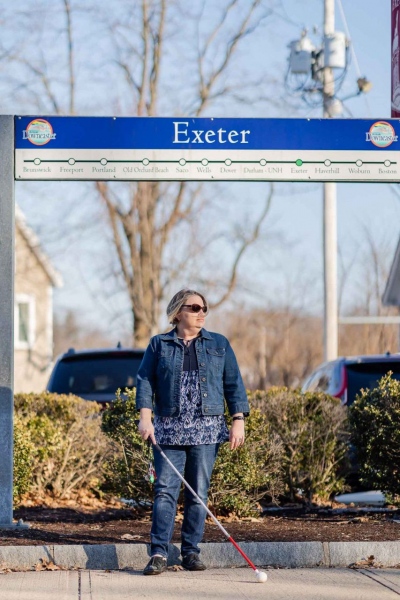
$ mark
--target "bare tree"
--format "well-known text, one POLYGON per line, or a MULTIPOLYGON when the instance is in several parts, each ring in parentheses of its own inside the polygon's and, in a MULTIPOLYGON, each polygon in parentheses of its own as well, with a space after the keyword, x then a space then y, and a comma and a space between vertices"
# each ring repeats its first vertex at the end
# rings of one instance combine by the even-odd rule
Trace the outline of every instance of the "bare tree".
MULTIPOLYGON (((227 313, 223 325, 238 357, 246 384, 249 389, 267 389, 272 386, 299 387, 306 377, 322 360, 322 349, 320 344, 315 342, 322 336, 322 319, 313 313, 314 304, 315 278, 305 273, 298 272, 285 280, 282 298, 276 295, 266 308, 262 303, 259 307, 251 309, 241 306, 227 313)), ((215 317, 210 314, 210 320, 215 317)))
MULTIPOLYGON (((159 307, 165 291, 161 278, 162 262, 165 248, 179 223, 191 218, 199 190, 182 181, 171 193, 169 210, 165 210, 165 187, 158 183, 140 182, 133 187, 128 207, 123 211, 107 184, 98 184, 98 190, 107 208, 114 235, 114 240, 126 286, 130 297, 133 316, 135 340, 137 344, 144 345, 157 326, 159 318, 159 307), (158 207, 163 204, 164 218, 157 222, 158 207)), ((199 41, 197 64, 193 65, 197 71, 198 90, 194 112, 197 117, 202 115, 214 98, 227 93, 227 89, 220 86, 220 81, 227 72, 239 45, 257 26, 253 18, 257 9, 261 4, 260 0, 255 0, 242 6, 242 14, 227 38, 224 28, 230 13, 241 4, 238 0, 230 0, 220 18, 203 41, 199 41), (220 56, 211 67, 208 60, 214 49, 222 43, 220 38, 224 39, 224 46, 220 56)), ((124 74, 133 94, 137 96, 136 109, 139 116, 153 116, 157 114, 165 37, 167 13, 167 1, 150 2, 142 0, 141 23, 141 48, 132 47, 130 54, 136 56, 134 67, 130 61, 121 56, 117 63, 124 74)), ((260 226, 266 215, 271 201, 271 194, 267 200, 265 209, 259 218, 251 236, 244 238, 235 258, 227 288, 223 295, 215 304, 220 304, 227 299, 234 288, 239 262, 247 247, 257 239, 260 226)))
POLYGON ((81 320, 77 314, 70 310, 61 318, 59 316, 55 319, 54 326, 54 349, 53 353, 55 357, 64 352, 71 347, 78 349, 91 348, 95 347, 100 348, 105 347, 116 346, 119 341, 123 344, 127 340, 120 340, 110 337, 104 335, 96 329, 88 326, 81 320))
MULTIPOLYGON (((348 309, 347 314, 357 316, 384 316, 397 315, 399 310, 395 307, 385 307, 382 303, 382 298, 389 273, 390 263, 392 257, 390 240, 386 239, 379 240, 371 228, 364 226, 362 239, 358 249, 358 262, 354 258, 348 267, 344 268, 344 277, 347 285, 353 283, 353 293, 354 301, 348 309), (351 277, 348 275, 355 265, 359 267, 359 275, 351 277)), ((398 325, 376 324, 363 324, 361 325, 341 325, 339 333, 339 347, 341 355, 349 355, 382 353, 388 351, 394 352, 398 350, 399 331, 398 325)))
MULTIPOLYGON (((102 40, 102 48, 98 45, 96 50, 102 57, 98 63, 105 77, 110 72, 110 83, 107 87, 114 110, 137 116, 157 116, 180 105, 188 116, 203 116, 223 99, 241 97, 242 102, 246 100, 246 89, 254 91, 261 81, 245 79, 242 73, 235 72, 235 60, 245 39, 249 39, 272 13, 272 0, 224 0, 216 5, 204 0, 195 2, 193 7, 179 0, 138 0, 130 2, 115 2, 115 8, 110 15, 109 4, 79 4, 71 0, 59 0, 52 8, 56 7, 63 19, 58 35, 58 61, 62 61, 63 69, 55 69, 54 54, 46 55, 46 45, 50 40, 45 37, 34 52, 28 44, 13 53, 12 61, 24 70, 11 75, 16 89, 34 94, 39 109, 44 105, 54 114, 75 114, 81 110, 83 90, 88 93, 87 81, 82 75, 84 59, 78 54, 87 37, 98 35, 102 40), (84 38, 81 21, 82 14, 90 23, 84 38), (181 60, 182 73, 177 74, 176 60, 181 60), (120 90, 120 94, 113 94, 112 86, 120 90), (181 78, 174 86, 174 75, 181 78), (21 79, 25 74, 26 78, 22 86, 21 79), (183 99, 177 103, 177 95, 183 99)), ((96 192, 105 209, 118 269, 118 282, 126 291, 131 307, 135 344, 144 346, 158 327, 161 304, 175 273, 184 273, 200 246, 192 244, 189 254, 166 262, 167 251, 171 252, 185 225, 193 227, 200 206, 206 206, 206 193, 202 187, 184 182, 174 184, 143 182, 115 185, 100 181, 96 186, 96 192)), ((241 231, 237 237, 228 276, 224 279, 225 287, 214 300, 214 305, 219 306, 229 298, 236 284, 240 263, 247 250, 259 238, 262 224, 267 216, 273 193, 271 186, 263 207, 246 232, 241 231)), ((97 89, 97 76, 92 74, 93 87, 97 89)), ((29 14, 21 11, 19 18, 23 20, 29 14)), ((91 53, 86 62, 96 61, 91 53)))
POLYGON ((287 306, 274 309, 262 310, 242 311, 240 321, 234 313, 228 316, 225 327, 239 360, 246 386, 250 389, 258 389, 265 390, 272 386, 279 386, 296 387, 302 384, 305 378, 322 360, 320 345, 314 342, 321 334, 322 327, 321 320, 295 308, 287 306))

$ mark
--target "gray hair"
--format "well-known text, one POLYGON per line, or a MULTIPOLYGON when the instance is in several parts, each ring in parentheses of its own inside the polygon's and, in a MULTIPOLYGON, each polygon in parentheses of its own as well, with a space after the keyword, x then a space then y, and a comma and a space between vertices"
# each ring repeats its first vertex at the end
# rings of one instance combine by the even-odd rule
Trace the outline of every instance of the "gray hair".
POLYGON ((205 306, 209 306, 204 296, 200 293, 192 289, 184 288, 175 294, 168 304, 166 312, 168 317, 169 322, 173 325, 177 324, 178 322, 177 316, 180 311, 182 307, 187 301, 190 296, 196 295, 202 298, 205 306))

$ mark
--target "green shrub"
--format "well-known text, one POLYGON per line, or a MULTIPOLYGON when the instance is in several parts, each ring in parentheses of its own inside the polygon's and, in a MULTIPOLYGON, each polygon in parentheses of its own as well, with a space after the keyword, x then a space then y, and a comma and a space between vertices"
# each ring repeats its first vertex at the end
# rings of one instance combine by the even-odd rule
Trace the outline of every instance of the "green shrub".
POLYGON ((14 433, 13 437, 14 441, 13 480, 13 499, 14 505, 18 504, 21 498, 29 489, 31 485, 32 475, 32 456, 34 452, 34 448, 29 433, 24 426, 19 418, 15 416, 14 421, 14 433))
POLYGON ((244 445, 235 451, 231 451, 228 444, 223 444, 220 448, 215 465, 211 481, 209 495, 210 503, 216 513, 233 513, 239 517, 251 516, 259 513, 259 501, 266 496, 276 499, 284 490, 283 482, 282 461, 282 446, 272 431, 270 426, 265 417, 258 409, 252 409, 249 416, 246 420, 246 441, 244 445))
POLYGON ((117 444, 118 450, 110 457, 104 466, 104 480, 102 488, 105 492, 112 493, 130 499, 146 501, 151 501, 153 496, 153 488, 146 478, 148 472, 149 462, 152 457, 152 451, 147 442, 143 442, 135 422, 138 418, 135 399, 136 390, 127 390, 127 398, 123 399, 118 390, 116 400, 102 414, 102 431, 117 444))
POLYGON ((39 494, 50 491, 56 496, 62 498, 79 489, 97 486, 102 478, 102 468, 105 457, 111 450, 110 443, 101 431, 100 406, 71 395, 61 395, 44 392, 39 394, 16 394, 14 400, 15 411, 33 444, 32 461, 32 491, 39 494))
MULTIPOLYGON (((264 416, 255 409, 246 423, 247 440, 245 446, 234 452, 230 451, 227 444, 222 445, 215 466, 210 488, 209 498, 214 511, 218 513, 232 512, 240 516, 252 515, 257 509, 257 502, 267 494, 275 496, 283 490, 280 469, 280 446, 271 432, 264 416)), ((146 479, 149 462, 152 452, 147 443, 143 443, 134 420, 138 418, 135 401, 135 390, 127 390, 127 401, 119 397, 103 414, 103 431, 119 445, 120 451, 106 466, 104 490, 128 498, 150 501, 153 499, 153 488, 146 479)))
POLYGON ((377 389, 362 389, 349 411, 352 444, 354 444, 356 456, 360 471, 360 480, 363 484, 382 491, 393 496, 400 495, 400 382, 392 378, 392 373, 390 372, 380 380, 377 389))
POLYGON ((302 393, 298 390, 291 390, 287 388, 273 388, 266 392, 254 392, 251 396, 252 403, 264 413, 273 431, 277 435, 283 446, 283 458, 282 465, 288 492, 293 500, 299 495, 303 496, 309 503, 314 497, 324 500, 342 488, 343 480, 339 474, 344 461, 347 448, 346 441, 346 410, 337 399, 322 393, 302 393))

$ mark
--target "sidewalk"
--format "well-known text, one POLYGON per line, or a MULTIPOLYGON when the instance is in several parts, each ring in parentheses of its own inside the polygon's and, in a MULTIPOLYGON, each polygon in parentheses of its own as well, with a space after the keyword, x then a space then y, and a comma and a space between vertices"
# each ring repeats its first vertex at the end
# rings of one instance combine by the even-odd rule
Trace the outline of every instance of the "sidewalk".
POLYGON ((157 577, 145 577, 137 572, 72 571, 11 573, 1 576, 0 600, 97 600, 186 600, 190 598, 198 600, 257 600, 262 599, 277 600, 397 600, 400 595, 400 570, 372 570, 326 569, 272 570, 268 571, 268 581, 264 584, 256 583, 252 569, 246 568, 210 570, 200 573, 169 571, 157 577))

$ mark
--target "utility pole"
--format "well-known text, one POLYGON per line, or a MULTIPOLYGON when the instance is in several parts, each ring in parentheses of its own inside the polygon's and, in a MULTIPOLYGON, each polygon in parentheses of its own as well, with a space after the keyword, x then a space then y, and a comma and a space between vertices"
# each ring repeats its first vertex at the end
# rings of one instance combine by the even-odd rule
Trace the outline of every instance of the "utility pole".
MULTIPOLYGON (((308 36, 308 29, 302 30, 300 39, 290 42, 289 66, 285 79, 285 84, 288 92, 299 97, 313 109, 323 106, 323 118, 332 118, 342 113, 343 101, 369 91, 373 84, 359 73, 357 81, 357 91, 341 100, 338 95, 343 85, 349 63, 350 40, 343 32, 335 31, 335 0, 324 0, 324 37, 322 43, 316 46, 308 36)), ((337 228, 336 183, 329 182, 324 184, 323 201, 323 253, 324 275, 324 311, 323 344, 325 361, 336 359, 338 352, 338 312, 337 289, 337 228)), ((398 47, 398 36, 394 46, 398 47)), ((398 4, 400 0, 392 0, 398 4)))
MULTIPOLYGON (((324 359, 328 361, 337 358, 338 350, 338 313, 337 290, 337 215, 336 184, 328 181, 324 186, 323 211, 323 235, 324 257, 324 359)), ((329 61, 325 52, 325 63, 323 71, 323 118, 331 118, 330 106, 334 97, 334 73, 331 67, 325 66, 329 61)), ((324 45, 326 50, 328 39, 335 33, 335 0, 324 0, 324 45)))

